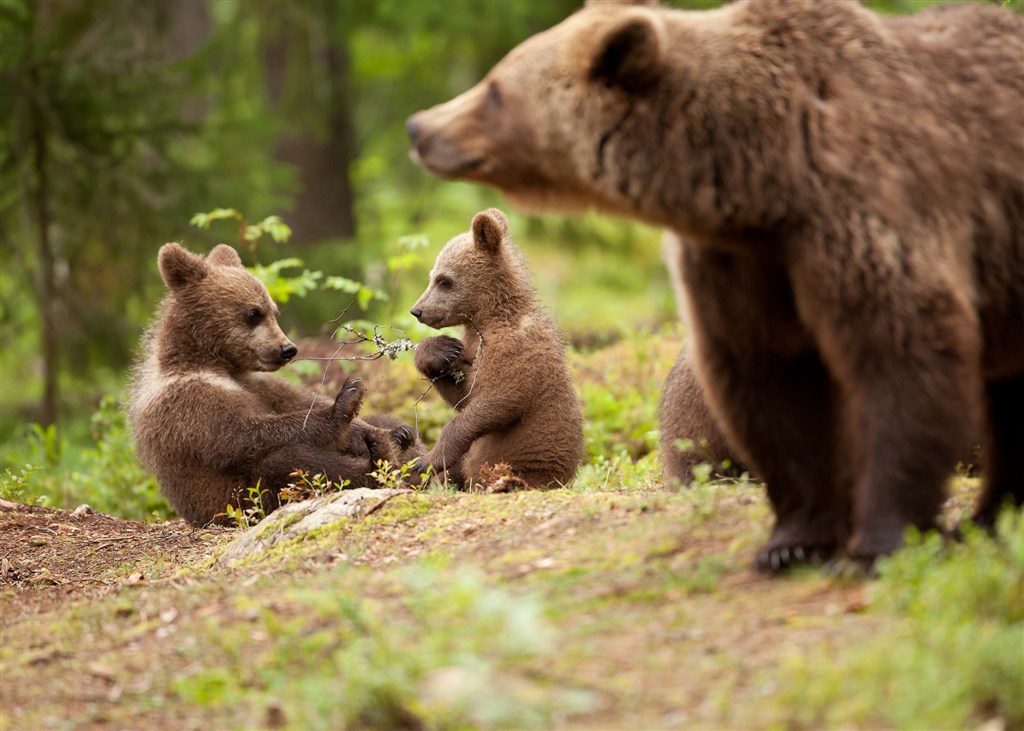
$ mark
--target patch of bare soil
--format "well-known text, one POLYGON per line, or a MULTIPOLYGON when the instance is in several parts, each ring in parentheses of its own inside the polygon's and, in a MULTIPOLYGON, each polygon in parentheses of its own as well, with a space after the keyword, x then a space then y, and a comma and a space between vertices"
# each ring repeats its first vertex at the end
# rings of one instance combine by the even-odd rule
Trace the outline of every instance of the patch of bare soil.
POLYGON ((26 505, 0 500, 0 626, 8 625, 24 615, 46 613, 71 602, 102 597, 122 585, 153 581, 172 574, 182 566, 204 557, 236 531, 223 528, 196 529, 181 521, 149 524, 121 519, 82 507, 73 511, 26 505))

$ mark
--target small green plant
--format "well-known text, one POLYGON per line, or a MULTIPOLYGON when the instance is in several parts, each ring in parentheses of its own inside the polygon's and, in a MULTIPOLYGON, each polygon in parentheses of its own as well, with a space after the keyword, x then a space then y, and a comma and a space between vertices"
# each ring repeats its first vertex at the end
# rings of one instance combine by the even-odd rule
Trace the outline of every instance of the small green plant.
POLYGON ((279 494, 282 503, 300 502, 318 497, 328 493, 342 490, 350 485, 350 480, 345 480, 340 483, 335 483, 322 473, 311 474, 307 471, 297 470, 290 475, 296 479, 284 487, 279 494))
POLYGON ((240 528, 247 528, 255 525, 263 520, 267 514, 264 503, 264 496, 268 491, 261 488, 262 480, 258 479, 256 485, 246 488, 246 495, 238 507, 230 504, 226 506, 225 511, 217 516, 226 518, 240 528))
MULTIPOLYGON (((21 469, 13 473, 10 468, 5 468, 4 474, 0 479, 0 499, 17 502, 24 502, 27 491, 32 475, 42 469, 27 462, 21 469)), ((45 501, 44 496, 35 496, 31 502, 40 503, 45 501)))
POLYGON ((386 460, 377 460, 376 469, 369 474, 382 488, 398 489, 407 487, 413 483, 412 477, 418 478, 418 485, 427 485, 433 473, 432 465, 428 465, 425 471, 418 474, 413 474, 413 469, 416 464, 415 459, 399 466, 395 466, 386 460))

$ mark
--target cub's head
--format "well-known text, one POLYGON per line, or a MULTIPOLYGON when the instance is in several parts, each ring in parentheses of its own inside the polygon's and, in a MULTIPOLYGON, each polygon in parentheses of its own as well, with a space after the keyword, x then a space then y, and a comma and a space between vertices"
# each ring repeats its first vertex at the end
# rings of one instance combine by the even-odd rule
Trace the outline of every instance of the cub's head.
POLYGON ((206 258, 191 253, 176 243, 168 243, 161 248, 158 255, 159 269, 170 294, 165 309, 165 334, 160 344, 162 354, 179 362, 225 366, 233 371, 275 371, 293 358, 298 351, 277 323, 278 309, 264 285, 244 268, 237 252, 231 247, 223 244, 215 247, 206 258))
POLYGON ((512 202, 530 208, 571 210, 596 206, 627 212, 628 198, 620 189, 623 174, 614 158, 651 156, 649 151, 632 149, 631 137, 658 91, 666 66, 667 29, 663 9, 634 3, 592 2, 560 24, 523 42, 498 63, 479 84, 451 101, 417 113, 407 120, 412 160, 437 176, 481 182, 499 188, 512 202))
POLYGON ((508 220, 499 209, 489 209, 479 213, 473 218, 470 231, 451 238, 439 253, 431 272, 429 285, 411 309, 412 315, 428 326, 438 328, 479 323, 497 315, 510 314, 530 291, 527 274, 518 249, 508 238, 508 220))

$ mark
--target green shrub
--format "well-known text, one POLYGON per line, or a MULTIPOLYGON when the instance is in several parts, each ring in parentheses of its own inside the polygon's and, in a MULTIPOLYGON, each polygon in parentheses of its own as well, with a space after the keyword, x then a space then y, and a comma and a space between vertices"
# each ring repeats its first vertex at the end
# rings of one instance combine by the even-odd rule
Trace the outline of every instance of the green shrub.
POLYGON ((787 725, 813 728, 843 726, 922 728, 973 728, 992 719, 1001 719, 999 727, 1020 728, 1024 725, 1024 524, 1020 512, 1006 511, 999 522, 996 539, 968 525, 962 542, 946 544, 938 534, 908 535, 908 547, 881 563, 870 610, 888 621, 881 631, 845 657, 797 657, 789 662, 782 685, 787 725))
POLYGON ((136 520, 165 519, 174 514, 160 492, 155 478, 144 470, 137 461, 125 417, 115 397, 106 396, 90 420, 91 445, 82 447, 68 443, 56 428, 32 425, 5 457, 5 474, 0 480, 0 498, 67 508, 86 503, 98 511, 136 520))

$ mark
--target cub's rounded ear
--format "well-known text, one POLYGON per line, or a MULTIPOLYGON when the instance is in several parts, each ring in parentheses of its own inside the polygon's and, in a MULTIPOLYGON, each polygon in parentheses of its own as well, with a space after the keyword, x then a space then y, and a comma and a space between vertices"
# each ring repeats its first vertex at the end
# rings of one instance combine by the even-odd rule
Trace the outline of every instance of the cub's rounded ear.
POLYGON ((599 42, 590 71, 590 79, 638 93, 653 85, 660 77, 662 70, 662 61, 667 43, 666 32, 663 21, 657 12, 643 8, 631 8, 624 11, 599 42))
POLYGON ((219 244, 211 250, 206 259, 208 263, 223 266, 229 266, 242 267, 243 265, 239 255, 235 249, 228 245, 224 244, 219 244))
POLYGON ((475 247, 492 254, 498 251, 503 241, 508 236, 508 220, 503 212, 495 208, 491 208, 476 214, 473 219, 471 228, 475 247))
POLYGON ((209 273, 209 266, 203 258, 188 251, 176 243, 168 243, 161 247, 158 254, 158 266, 162 277, 168 289, 174 291, 201 280, 209 273))
POLYGON ((584 7, 620 5, 638 5, 656 7, 660 6, 659 0, 585 0, 584 7))

